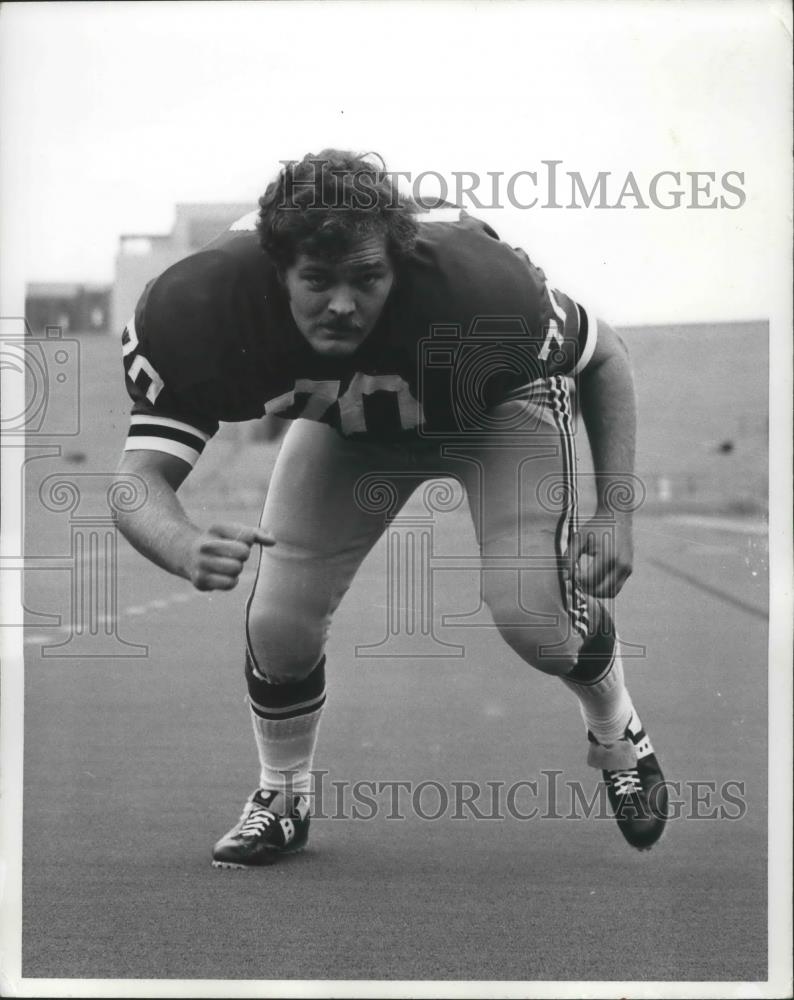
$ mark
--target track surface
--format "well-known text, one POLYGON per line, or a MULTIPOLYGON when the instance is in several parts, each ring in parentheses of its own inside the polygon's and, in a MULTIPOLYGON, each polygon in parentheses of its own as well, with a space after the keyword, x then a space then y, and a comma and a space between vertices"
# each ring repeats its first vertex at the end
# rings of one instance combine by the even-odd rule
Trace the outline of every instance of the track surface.
MULTIPOLYGON (((236 819, 257 772, 242 680, 241 615, 252 571, 231 595, 201 595, 149 565, 121 542, 118 575, 118 636, 149 647, 146 657, 42 657, 42 648, 67 634, 31 625, 27 640, 23 972, 26 977, 263 979, 754 980, 766 979, 766 651, 764 538, 750 531, 658 518, 639 519, 635 574, 617 604, 623 640, 646 647, 645 656, 626 660, 630 689, 671 781, 717 783, 710 802, 694 807, 703 815, 727 803, 719 788, 727 781, 744 783, 742 819, 677 819, 652 853, 638 854, 625 845, 611 819, 451 820, 423 821, 401 797, 405 820, 386 819, 390 798, 381 796, 375 819, 317 819, 307 852, 257 872, 215 871, 208 864, 211 845, 236 819)), ((355 645, 379 642, 386 634, 384 546, 380 544, 367 561, 337 615, 329 648, 329 698, 315 764, 332 780, 438 780, 452 795, 453 781, 538 781, 541 795, 517 799, 518 808, 548 807, 542 771, 560 770, 557 815, 571 812, 565 781, 579 781, 590 794, 598 776, 585 766, 585 744, 575 699, 558 683, 528 669, 489 628, 439 628, 439 635, 466 648, 463 658, 363 658, 355 645)), ((62 465, 44 459, 29 466, 29 546, 32 555, 69 551, 66 522, 34 501, 42 478, 62 465)), ((69 575, 55 571, 29 573, 27 604, 33 610, 69 614, 69 575)), ((436 616, 477 607, 475 573, 446 572, 436 594, 436 616)), ((251 522, 257 513, 249 495, 212 502, 197 486, 190 504, 204 523, 221 514, 251 522)), ((90 468, 113 468, 125 404, 121 400, 104 437, 90 431, 90 468)), ((457 511, 438 519, 439 552, 475 551, 466 516, 457 511)), ((692 790, 682 787, 683 812, 693 813, 692 790)), ((438 800, 430 791, 421 806, 431 812, 438 800)))

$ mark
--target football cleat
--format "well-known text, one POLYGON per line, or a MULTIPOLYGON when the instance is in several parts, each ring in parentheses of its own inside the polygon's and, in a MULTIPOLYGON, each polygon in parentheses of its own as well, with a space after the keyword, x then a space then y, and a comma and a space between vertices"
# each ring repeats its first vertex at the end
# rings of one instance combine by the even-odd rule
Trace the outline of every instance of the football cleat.
POLYGON ((630 845, 640 850, 648 850, 659 840, 664 830, 668 813, 668 801, 665 780, 649 739, 634 714, 622 737, 615 744, 601 745, 589 731, 588 765, 601 769, 611 807, 621 833, 630 845))
POLYGON ((280 855, 296 852, 304 848, 307 842, 310 820, 309 803, 306 797, 299 795, 294 796, 291 808, 287 808, 287 801, 281 792, 258 788, 249 798, 238 823, 214 845, 211 864, 217 868, 248 868, 273 864, 280 855))

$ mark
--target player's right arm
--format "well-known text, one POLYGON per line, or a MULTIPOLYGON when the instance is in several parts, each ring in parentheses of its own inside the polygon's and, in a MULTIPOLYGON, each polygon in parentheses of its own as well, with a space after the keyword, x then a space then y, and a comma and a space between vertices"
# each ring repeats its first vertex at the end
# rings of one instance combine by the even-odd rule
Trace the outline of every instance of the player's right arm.
POLYGON ((188 580, 200 591, 234 589, 254 544, 271 545, 275 542, 263 529, 233 522, 216 522, 205 531, 191 521, 175 494, 192 467, 180 458, 158 451, 137 450, 124 452, 118 471, 119 476, 133 474, 145 483, 146 501, 134 511, 119 511, 116 515, 116 522, 124 537, 144 556, 163 569, 188 580))
POLYGON ((188 580, 199 590, 233 589, 255 544, 272 545, 274 540, 260 528, 222 520, 203 530, 189 518, 176 493, 218 428, 228 388, 218 374, 224 348, 224 297, 213 293, 218 279, 224 277, 214 256, 201 253, 174 266, 148 286, 121 338, 127 390, 133 403, 130 429, 119 468, 119 476, 132 474, 144 482, 146 500, 134 510, 117 510, 116 523, 129 543, 157 566, 188 580))

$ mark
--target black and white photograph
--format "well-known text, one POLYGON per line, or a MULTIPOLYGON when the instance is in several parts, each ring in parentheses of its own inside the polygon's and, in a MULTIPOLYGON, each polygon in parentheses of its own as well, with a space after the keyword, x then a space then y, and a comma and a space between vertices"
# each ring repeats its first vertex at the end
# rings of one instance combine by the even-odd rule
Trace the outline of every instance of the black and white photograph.
POLYGON ((2 379, 0 993, 19 997, 788 997, 792 990, 792 8, 788 2, 641 0, 191 2, 11 3, 0 8, 0 372, 2 379))

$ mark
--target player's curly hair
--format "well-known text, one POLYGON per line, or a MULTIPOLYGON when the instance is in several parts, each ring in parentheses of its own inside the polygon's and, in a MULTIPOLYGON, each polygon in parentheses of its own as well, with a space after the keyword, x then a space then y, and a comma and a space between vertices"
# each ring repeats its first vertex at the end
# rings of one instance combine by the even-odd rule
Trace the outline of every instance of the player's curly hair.
POLYGON ((418 227, 415 215, 418 207, 400 192, 380 157, 380 166, 366 157, 378 154, 360 154, 334 149, 326 149, 317 154, 308 154, 300 161, 287 162, 259 200, 258 234, 261 246, 282 273, 293 264, 299 253, 331 257, 343 254, 359 239, 377 233, 385 235, 393 264, 398 265, 414 247, 418 227))

